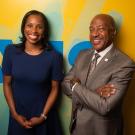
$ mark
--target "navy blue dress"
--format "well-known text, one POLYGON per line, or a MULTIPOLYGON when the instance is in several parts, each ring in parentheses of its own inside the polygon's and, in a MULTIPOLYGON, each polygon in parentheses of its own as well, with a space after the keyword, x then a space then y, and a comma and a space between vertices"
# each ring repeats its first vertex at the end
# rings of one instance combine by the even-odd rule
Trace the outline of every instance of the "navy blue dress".
MULTIPOLYGON (((2 69, 4 75, 8 75, 12 76, 12 90, 13 96, 15 103, 16 111, 20 114, 24 116, 28 119, 35 116, 40 116, 43 110, 44 106, 46 102, 51 89, 51 80, 54 80, 61 81, 63 76, 62 73, 62 59, 59 54, 54 51, 55 50, 49 50, 51 51, 44 50, 41 54, 33 56, 26 53, 19 48, 14 45, 11 45, 6 48, 5 53, 3 58, 2 69)), ((47 120, 45 121, 41 124, 32 128, 33 129, 26 129, 20 126, 10 115, 9 122, 8 135, 60 135, 60 129, 55 107, 53 107, 49 113, 48 116, 47 120)))

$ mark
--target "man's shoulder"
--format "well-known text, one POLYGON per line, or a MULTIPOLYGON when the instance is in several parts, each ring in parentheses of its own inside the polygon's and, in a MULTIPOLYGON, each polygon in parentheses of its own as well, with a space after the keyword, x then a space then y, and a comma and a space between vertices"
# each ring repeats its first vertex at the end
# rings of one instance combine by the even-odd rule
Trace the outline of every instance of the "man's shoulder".
POLYGON ((86 61, 89 57, 90 59, 90 55, 91 56, 93 51, 90 49, 85 49, 81 50, 78 54, 76 58, 76 61, 86 61))
POLYGON ((120 58, 121 57, 126 60, 130 60, 133 61, 131 57, 126 53, 120 50, 121 49, 115 49, 117 50, 117 54, 120 58))
POLYGON ((122 61, 120 62, 127 63, 125 62, 131 63, 135 65, 135 63, 133 59, 127 54, 119 49, 116 49, 116 54, 117 60, 122 61))
POLYGON ((93 52, 93 49, 89 48, 91 49, 84 49, 79 52, 79 54, 84 55, 85 55, 89 54, 93 52))

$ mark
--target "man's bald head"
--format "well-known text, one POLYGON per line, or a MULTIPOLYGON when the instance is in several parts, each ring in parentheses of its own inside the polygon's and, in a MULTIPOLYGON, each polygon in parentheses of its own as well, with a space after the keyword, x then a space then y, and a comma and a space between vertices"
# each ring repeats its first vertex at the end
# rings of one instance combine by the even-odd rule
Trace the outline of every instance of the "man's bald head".
POLYGON ((92 42, 93 46, 95 49, 95 50, 99 51, 99 52, 104 50, 105 49, 110 45, 113 43, 114 38, 116 34, 116 30, 115 23, 114 19, 109 15, 105 14, 99 14, 95 16, 92 20, 90 24, 90 41, 92 42))
POLYGON ((107 26, 115 31, 116 31, 116 25, 114 20, 113 17, 107 14, 100 14, 96 15, 92 20, 91 23, 96 19, 100 19, 104 21, 107 26))

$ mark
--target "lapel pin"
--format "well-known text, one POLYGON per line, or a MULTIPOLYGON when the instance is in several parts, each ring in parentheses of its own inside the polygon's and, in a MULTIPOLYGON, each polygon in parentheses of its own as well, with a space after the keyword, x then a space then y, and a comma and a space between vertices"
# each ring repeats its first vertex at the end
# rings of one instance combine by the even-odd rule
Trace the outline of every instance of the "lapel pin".
POLYGON ((108 62, 108 59, 106 58, 103 60, 106 62, 108 62))

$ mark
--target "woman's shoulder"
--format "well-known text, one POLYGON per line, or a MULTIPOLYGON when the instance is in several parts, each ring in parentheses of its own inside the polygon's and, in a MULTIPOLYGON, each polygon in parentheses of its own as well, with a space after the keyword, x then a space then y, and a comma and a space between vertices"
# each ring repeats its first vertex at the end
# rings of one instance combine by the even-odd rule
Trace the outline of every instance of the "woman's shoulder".
POLYGON ((63 59, 62 54, 57 51, 53 49, 52 49, 48 51, 47 50, 47 55, 46 55, 50 61, 54 62, 55 61, 61 61, 63 59))
POLYGON ((61 57, 62 56, 61 53, 60 53, 57 51, 53 49, 49 51, 51 56, 54 58, 61 57))
POLYGON ((21 44, 9 44, 8 46, 7 44, 6 50, 10 50, 9 51, 18 49, 19 48, 21 44))
POLYGON ((13 53, 18 52, 19 49, 20 51, 20 45, 22 44, 10 44, 6 47, 5 52, 8 53, 13 53))

